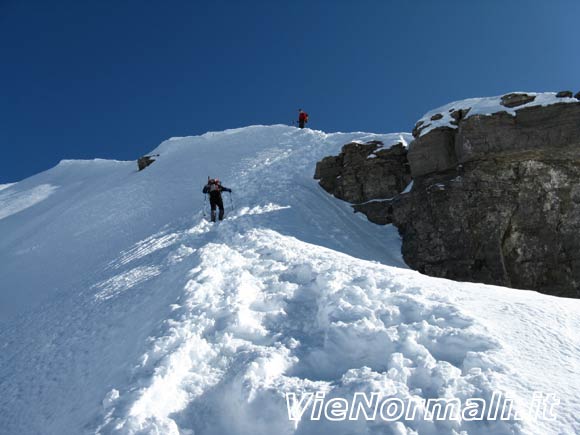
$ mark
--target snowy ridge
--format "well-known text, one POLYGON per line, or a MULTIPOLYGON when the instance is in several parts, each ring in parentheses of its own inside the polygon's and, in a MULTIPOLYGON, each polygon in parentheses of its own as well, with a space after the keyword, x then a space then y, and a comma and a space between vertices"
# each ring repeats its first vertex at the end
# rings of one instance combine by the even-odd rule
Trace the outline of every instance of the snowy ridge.
POLYGON ((580 362, 578 302, 528 292, 429 278, 408 269, 401 260, 399 234, 391 227, 374 226, 353 213, 350 206, 326 194, 312 178, 315 162, 353 140, 393 142, 401 136, 360 133, 326 133, 283 126, 254 126, 165 141, 153 153, 161 155, 153 165, 138 174, 133 162, 105 162, 63 165, 15 185, 8 192, 16 198, 45 183, 59 187, 50 196, 0 220, 0 277, 10 285, 2 293, 4 327, 0 332, 0 426, 5 433, 36 434, 155 434, 353 434, 378 433, 411 434, 555 434, 580 432, 580 381, 574 373, 580 362), (374 392, 417 402, 429 398, 490 398, 496 390, 527 402, 533 390, 557 394, 563 404, 556 421, 536 421, 524 412, 524 421, 424 421, 420 414, 412 421, 289 421, 284 394, 323 391, 330 397, 348 397, 357 392, 374 392), (201 188, 207 176, 219 176, 235 193, 225 196, 227 219, 215 225, 207 222, 201 188), (17 298, 16 288, 25 289, 25 297, 17 298))
POLYGON ((0 184, 0 191, 6 189, 15 184, 17 183, 9 183, 7 184, 0 184))
POLYGON ((479 98, 472 98, 449 103, 428 112, 419 119, 418 123, 422 123, 420 136, 424 135, 436 128, 445 127, 455 129, 458 127, 452 123, 451 111, 469 110, 465 118, 477 115, 489 115, 500 112, 506 112, 515 117, 517 110, 537 106, 546 106, 559 103, 577 103, 578 99, 565 97, 563 98, 556 97, 556 92, 533 93, 535 92, 525 92, 524 94, 536 97, 533 101, 511 108, 505 106, 501 104, 502 96, 487 97, 479 98), (438 114, 442 115, 441 119, 432 120, 431 118, 438 114))

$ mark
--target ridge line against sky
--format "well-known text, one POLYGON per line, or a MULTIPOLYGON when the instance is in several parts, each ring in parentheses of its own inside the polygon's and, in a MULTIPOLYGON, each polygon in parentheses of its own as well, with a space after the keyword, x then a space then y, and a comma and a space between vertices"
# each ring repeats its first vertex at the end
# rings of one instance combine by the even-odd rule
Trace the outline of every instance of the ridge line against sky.
POLYGON ((508 2, 418 1, 313 1, 273 2, 258 0, 251 3, 228 1, 175 1, 169 6, 153 2, 129 1, 78 2, 67 0, 57 2, 0 0, 0 51, 2 55, 0 113, 0 142, 4 158, 0 160, 0 184, 17 181, 52 167, 62 159, 92 158, 133 159, 151 150, 168 137, 185 136, 256 124, 292 124, 300 106, 310 113, 310 127, 327 131, 410 132, 416 120, 429 110, 453 100, 500 94, 514 90, 535 91, 580 90, 577 78, 580 62, 575 55, 580 34, 575 17, 580 16, 580 3, 569 0, 550 2, 517 0, 508 2))

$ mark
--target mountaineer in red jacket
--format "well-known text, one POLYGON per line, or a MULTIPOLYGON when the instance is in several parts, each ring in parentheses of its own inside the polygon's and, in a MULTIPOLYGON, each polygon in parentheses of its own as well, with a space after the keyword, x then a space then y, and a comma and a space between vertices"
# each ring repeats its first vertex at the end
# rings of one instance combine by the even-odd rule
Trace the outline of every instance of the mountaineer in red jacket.
POLYGON ((304 128, 306 122, 307 123, 308 121, 308 114, 301 109, 299 109, 299 115, 298 120, 299 128, 304 128))

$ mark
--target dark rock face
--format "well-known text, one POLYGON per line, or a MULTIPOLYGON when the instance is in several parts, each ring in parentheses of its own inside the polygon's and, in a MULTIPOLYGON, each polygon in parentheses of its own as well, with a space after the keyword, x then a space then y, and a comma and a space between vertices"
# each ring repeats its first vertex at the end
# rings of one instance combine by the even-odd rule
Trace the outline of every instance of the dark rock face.
POLYGON ((556 94, 557 99, 558 98, 572 98, 573 96, 573 92, 571 91, 561 91, 556 94))
POLYGON ((431 131, 413 142, 408 155, 414 181, 413 192, 395 199, 390 206, 392 220, 403 236, 403 256, 410 266, 426 274, 460 280, 481 282, 534 290, 561 296, 580 297, 580 152, 580 104, 561 104, 518 109, 515 117, 503 112, 488 116, 474 116, 461 120, 457 130, 443 129, 431 131))
POLYGON ((393 199, 385 199, 387 200, 373 201, 369 202, 360 204, 353 205, 353 209, 357 212, 361 212, 367 216, 368 220, 376 224, 383 225, 392 223, 392 216, 393 210, 391 204, 393 199))
POLYGON ((456 167, 458 163, 454 150, 455 142, 456 130, 446 127, 433 130, 413 141, 412 146, 408 153, 408 159, 413 177, 416 177, 433 172, 444 171, 456 167))
MULTIPOLYGON (((355 206, 355 210, 365 213, 374 223, 392 223, 398 227, 403 239, 403 256, 408 265, 425 274, 457 280, 470 281, 534 290, 558 296, 580 297, 580 102, 522 108, 513 116, 505 112, 467 117, 463 114, 457 116, 457 129, 441 127, 420 136, 410 145, 407 157, 413 180, 413 188, 409 193, 397 195, 390 201, 374 202, 355 206)), ((362 188, 358 180, 364 176, 365 167, 351 168, 356 174, 344 180, 341 189, 352 192, 362 188)), ((402 173, 393 163, 386 172, 402 173)), ((366 189, 372 190, 367 184, 377 183, 377 179, 365 179, 366 189)), ((336 166, 344 165, 344 160, 334 156, 336 166)))
POLYGON ((355 143, 346 144, 339 155, 325 158, 317 164, 314 178, 320 180, 320 184, 324 189, 338 198, 358 205, 360 210, 368 210, 376 223, 388 223, 382 212, 373 213, 372 210, 377 209, 376 205, 385 202, 403 190, 411 182, 410 170, 407 163, 407 150, 401 143, 387 149, 382 148, 382 142, 369 142, 365 144, 355 143), (368 202, 373 200, 381 200, 381 202, 368 202))
POLYGON ((580 297, 580 187, 577 182, 580 176, 580 163, 564 161, 541 161, 522 156, 507 156, 497 160, 492 159, 463 164, 463 175, 451 172, 446 175, 434 174, 415 180, 412 192, 394 200, 391 206, 392 220, 403 236, 403 255, 409 266, 425 274, 457 280, 481 282, 525 289, 532 289, 559 296, 580 297))
POLYGON ((519 110, 515 117, 503 112, 488 116, 473 116, 461 122, 455 142, 455 154, 459 163, 509 154, 518 154, 527 153, 533 155, 537 159, 546 159, 551 160, 576 158, 578 154, 580 141, 580 104, 559 103, 544 107, 536 106, 519 110))

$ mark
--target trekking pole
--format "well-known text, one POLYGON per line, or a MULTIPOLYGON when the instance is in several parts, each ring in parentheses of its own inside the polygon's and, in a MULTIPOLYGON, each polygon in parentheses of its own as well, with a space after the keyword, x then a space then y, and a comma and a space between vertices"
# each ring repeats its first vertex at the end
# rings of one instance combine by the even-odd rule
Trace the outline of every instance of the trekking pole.
POLYGON ((229 192, 230 203, 231 207, 231 210, 233 213, 234 209, 234 205, 232 197, 232 192, 229 192))
POLYGON ((206 217, 206 208, 207 200, 207 196, 204 192, 203 197, 204 195, 204 202, 202 210, 203 216, 205 219, 206 217))

